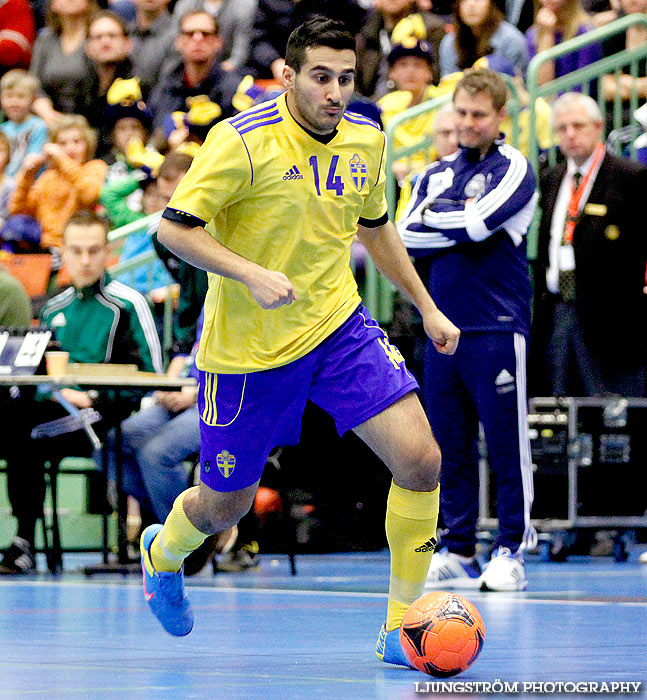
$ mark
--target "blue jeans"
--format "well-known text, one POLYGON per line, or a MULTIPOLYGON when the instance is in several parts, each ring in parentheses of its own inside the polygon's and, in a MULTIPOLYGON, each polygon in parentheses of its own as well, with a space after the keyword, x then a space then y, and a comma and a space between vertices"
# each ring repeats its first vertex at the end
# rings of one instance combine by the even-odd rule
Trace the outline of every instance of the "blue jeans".
POLYGON ((177 415, 158 405, 153 405, 134 414, 122 422, 123 465, 122 482, 124 492, 135 497, 143 507, 154 513, 160 522, 164 522, 172 507, 175 498, 188 487, 188 476, 184 461, 193 454, 198 454, 200 450, 199 418, 196 404, 177 415))

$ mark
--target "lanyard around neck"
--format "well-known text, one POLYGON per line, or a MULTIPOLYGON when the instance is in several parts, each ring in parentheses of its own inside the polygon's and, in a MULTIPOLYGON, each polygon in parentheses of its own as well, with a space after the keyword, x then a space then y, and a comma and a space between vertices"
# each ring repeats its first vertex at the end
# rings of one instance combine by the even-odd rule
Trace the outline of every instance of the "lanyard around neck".
POLYGON ((562 242, 567 244, 571 244, 573 239, 573 233, 579 217, 580 202, 591 178, 597 170, 605 152, 604 144, 599 143, 596 148, 594 154, 594 158, 588 170, 581 180, 576 189, 573 182, 571 185, 571 194, 562 242))

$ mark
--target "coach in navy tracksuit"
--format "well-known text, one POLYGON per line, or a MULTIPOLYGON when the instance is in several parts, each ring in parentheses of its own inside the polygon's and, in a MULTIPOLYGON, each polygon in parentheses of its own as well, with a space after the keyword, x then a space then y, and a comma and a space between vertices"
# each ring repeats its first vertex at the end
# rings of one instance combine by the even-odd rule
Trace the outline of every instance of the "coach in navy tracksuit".
POLYGON ((411 255, 429 257, 429 289, 438 306, 461 330, 461 340, 456 355, 449 357, 427 351, 425 369, 425 398, 430 421, 442 451, 441 510, 448 532, 443 537, 443 549, 433 557, 426 587, 480 587, 484 590, 523 590, 527 584, 521 551, 537 541, 531 525, 532 480, 526 404, 526 346, 530 323, 530 290, 525 237, 537 204, 534 173, 521 153, 503 142, 498 128, 505 115, 506 86, 499 74, 487 69, 467 72, 453 93, 460 151, 431 165, 420 177, 398 228, 411 255), (477 440, 480 421, 483 425, 491 467, 496 475, 499 529, 492 558, 482 574, 475 555, 479 486, 477 440))

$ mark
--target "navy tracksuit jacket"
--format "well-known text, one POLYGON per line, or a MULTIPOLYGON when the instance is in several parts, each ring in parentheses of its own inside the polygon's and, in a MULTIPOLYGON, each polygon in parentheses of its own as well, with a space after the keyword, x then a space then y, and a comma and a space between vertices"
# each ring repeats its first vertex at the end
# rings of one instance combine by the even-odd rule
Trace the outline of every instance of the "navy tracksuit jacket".
POLYGON ((525 156, 499 139, 482 159, 477 150, 463 149, 429 166, 419 177, 398 228, 411 256, 426 257, 429 265, 429 290, 436 304, 462 332, 456 355, 440 355, 428 341, 425 364, 425 403, 429 418, 442 452, 441 511, 447 532, 442 542, 452 552, 469 556, 475 553, 479 484, 477 447, 479 422, 483 425, 490 465, 496 477, 499 532, 494 546, 508 547, 513 553, 521 546, 532 547, 536 536, 529 522, 533 494, 526 400, 526 346, 530 323, 530 290, 525 237, 537 204, 536 182, 525 156))

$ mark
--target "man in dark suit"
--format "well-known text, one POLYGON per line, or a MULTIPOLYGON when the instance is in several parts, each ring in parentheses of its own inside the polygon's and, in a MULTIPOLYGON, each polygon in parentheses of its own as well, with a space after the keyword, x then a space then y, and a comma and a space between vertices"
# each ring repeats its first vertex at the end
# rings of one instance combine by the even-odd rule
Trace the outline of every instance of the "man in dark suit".
POLYGON ((645 280, 647 257, 647 236, 645 232, 645 197, 647 193, 647 170, 634 162, 616 157, 605 150, 602 140, 603 120, 595 100, 578 93, 567 93, 555 102, 553 114, 554 129, 566 160, 548 172, 540 182, 542 219, 539 235, 537 267, 535 273, 535 352, 543 358, 552 395, 592 396, 616 393, 626 396, 643 396, 645 387, 645 354, 647 338, 645 280))

